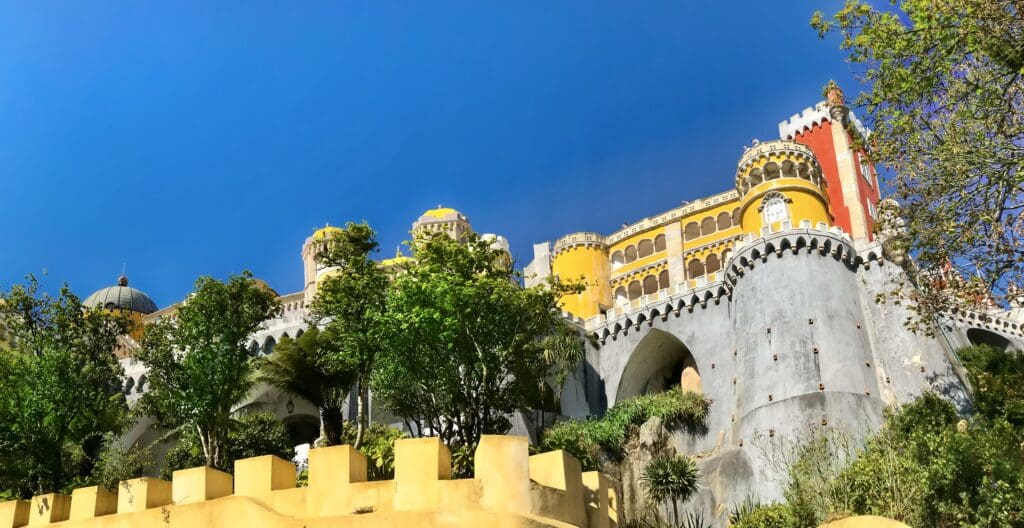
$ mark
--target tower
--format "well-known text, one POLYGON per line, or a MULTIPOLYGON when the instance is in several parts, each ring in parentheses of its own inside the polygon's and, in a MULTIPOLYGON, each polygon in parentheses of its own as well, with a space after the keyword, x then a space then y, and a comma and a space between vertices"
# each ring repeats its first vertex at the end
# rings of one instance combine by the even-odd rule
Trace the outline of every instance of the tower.
POLYGON ((338 228, 328 225, 317 230, 309 237, 304 242, 301 253, 304 271, 304 300, 307 305, 313 300, 316 294, 317 282, 336 268, 325 266, 319 259, 330 242, 331 236, 342 231, 338 228))
POLYGON ((828 183, 811 149, 793 141, 778 140, 757 144, 745 151, 739 162, 735 182, 741 201, 739 215, 743 231, 757 237, 792 228, 807 228, 832 225, 832 218, 829 212, 828 183))
POLYGON ((566 281, 584 280, 585 288, 582 292, 568 294, 561 299, 563 310, 584 319, 598 315, 612 304, 610 281, 610 264, 607 246, 604 241, 604 237, 595 233, 574 233, 561 238, 554 245, 554 251, 551 262, 551 272, 566 281))
POLYGON ((443 232, 457 240, 462 240, 472 229, 468 218, 460 212, 452 208, 438 206, 437 208, 425 211, 413 224, 412 231, 414 236, 427 232, 443 232))
POLYGON ((858 241, 869 241, 874 239, 873 230, 880 196, 876 171, 870 159, 867 147, 870 132, 847 107, 844 94, 835 81, 830 81, 825 90, 825 100, 779 124, 780 137, 784 140, 792 140, 810 148, 820 164, 827 186, 831 212, 834 218, 834 223, 858 241))

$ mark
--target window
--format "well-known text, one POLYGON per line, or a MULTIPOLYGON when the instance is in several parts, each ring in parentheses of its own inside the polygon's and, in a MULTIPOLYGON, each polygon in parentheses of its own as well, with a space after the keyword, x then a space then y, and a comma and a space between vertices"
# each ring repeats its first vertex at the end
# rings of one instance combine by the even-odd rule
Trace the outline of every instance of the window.
POLYGON ((862 176, 867 182, 869 186, 873 186, 871 174, 871 170, 870 165, 867 159, 862 155, 859 156, 860 162, 860 172, 862 176))
POLYGON ((787 204, 787 199, 782 195, 778 193, 770 193, 763 201, 760 207, 763 217, 763 221, 766 226, 776 222, 781 222, 789 220, 789 216, 787 204))
POLYGON ((872 219, 877 219, 877 210, 873 203, 869 202, 867 202, 867 206, 869 214, 872 219))

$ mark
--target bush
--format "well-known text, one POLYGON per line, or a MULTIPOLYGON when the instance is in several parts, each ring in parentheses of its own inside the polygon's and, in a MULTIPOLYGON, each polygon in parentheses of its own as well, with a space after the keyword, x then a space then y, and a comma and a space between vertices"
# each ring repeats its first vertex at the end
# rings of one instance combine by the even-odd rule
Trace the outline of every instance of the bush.
POLYGON ((798 526, 796 521, 788 506, 781 504, 773 504, 765 506, 760 506, 746 513, 733 524, 734 528, 794 528, 798 526))
MULTIPOLYGON (((394 475, 394 442, 406 436, 401 430, 378 423, 371 422, 364 433, 363 443, 359 451, 367 457, 368 475, 368 480, 385 480, 392 479, 394 475)), ((356 425, 348 420, 343 426, 341 434, 341 440, 343 444, 354 444, 357 432, 356 425)))
POLYGON ((601 419, 575 420, 560 422, 545 432, 541 445, 541 451, 547 451, 561 449, 577 458, 586 471, 598 469, 596 459, 600 450, 614 457, 620 457, 631 427, 640 425, 652 418, 661 418, 666 427, 686 426, 691 427, 703 425, 708 413, 710 402, 699 394, 675 388, 665 392, 641 396, 616 404, 601 419))

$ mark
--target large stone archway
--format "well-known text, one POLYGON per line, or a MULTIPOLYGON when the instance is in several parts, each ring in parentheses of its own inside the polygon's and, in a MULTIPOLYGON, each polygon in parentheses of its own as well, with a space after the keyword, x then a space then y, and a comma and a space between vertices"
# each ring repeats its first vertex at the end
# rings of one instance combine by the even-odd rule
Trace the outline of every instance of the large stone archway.
POLYGON ((1011 343, 1009 339, 1004 336, 986 329, 976 328, 970 328, 966 330, 967 338, 971 345, 988 345, 1002 350, 1006 350, 1011 347, 1011 343))
POLYGON ((616 392, 615 402, 620 402, 640 395, 661 392, 680 385, 687 389, 702 392, 700 375, 695 361, 689 349, 677 338, 668 332, 658 329, 650 329, 633 350, 623 370, 616 392))

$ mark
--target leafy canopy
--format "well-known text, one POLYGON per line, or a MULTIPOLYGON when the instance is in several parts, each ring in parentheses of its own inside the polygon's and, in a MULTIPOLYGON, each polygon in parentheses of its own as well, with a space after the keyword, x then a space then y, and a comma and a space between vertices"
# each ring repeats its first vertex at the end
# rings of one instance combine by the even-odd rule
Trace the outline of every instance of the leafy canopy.
POLYGON ((816 12, 811 23, 821 34, 838 33, 851 63, 859 67, 867 90, 857 98, 875 130, 871 137, 872 157, 893 170, 895 193, 900 202, 903 230, 892 245, 901 250, 909 250, 923 268, 936 273, 950 262, 971 280, 941 281, 942 291, 913 292, 918 307, 926 314, 947 309, 954 298, 967 304, 993 291, 997 301, 1017 297, 1011 285, 1020 284, 1024 265, 1024 99, 1024 14, 1020 0, 901 0, 894 11, 879 10, 860 0, 850 0, 831 18, 816 12))

